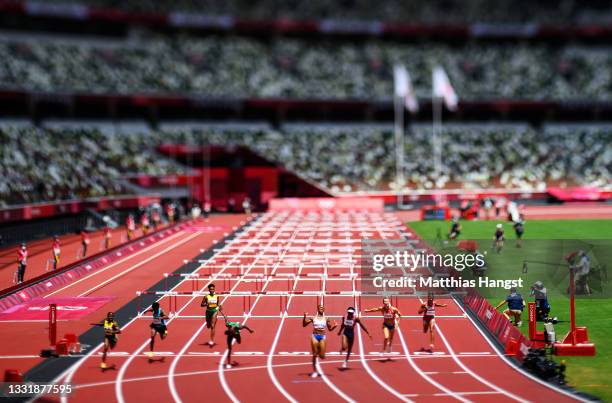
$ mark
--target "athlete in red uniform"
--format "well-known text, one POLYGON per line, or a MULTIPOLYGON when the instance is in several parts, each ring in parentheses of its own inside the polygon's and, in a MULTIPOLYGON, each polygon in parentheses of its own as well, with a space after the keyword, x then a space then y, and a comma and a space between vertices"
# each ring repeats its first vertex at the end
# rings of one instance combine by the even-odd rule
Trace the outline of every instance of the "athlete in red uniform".
POLYGON ((433 351, 434 345, 435 318, 435 307, 446 307, 446 304, 441 304, 434 302, 434 297, 432 293, 428 293, 428 298, 426 304, 422 304, 418 312, 419 314, 423 314, 423 333, 427 333, 428 330, 430 334, 430 351, 433 351))
POLYGON ((401 318, 401 314, 399 310, 391 305, 389 298, 383 298, 383 305, 375 308, 366 309, 365 312, 381 312, 383 315, 383 325, 382 325, 384 337, 383 348, 383 354, 386 352, 391 353, 392 344, 396 328, 399 324, 399 319, 401 318))
POLYGON ((60 243, 59 238, 58 236, 54 236, 54 240, 52 245, 53 263, 53 270, 57 270, 58 266, 59 266, 60 256, 60 243))
POLYGON ((16 278, 14 282, 18 284, 23 282, 24 280, 27 263, 28 252, 25 243, 22 243, 20 248, 18 251, 18 268, 16 274, 16 278))

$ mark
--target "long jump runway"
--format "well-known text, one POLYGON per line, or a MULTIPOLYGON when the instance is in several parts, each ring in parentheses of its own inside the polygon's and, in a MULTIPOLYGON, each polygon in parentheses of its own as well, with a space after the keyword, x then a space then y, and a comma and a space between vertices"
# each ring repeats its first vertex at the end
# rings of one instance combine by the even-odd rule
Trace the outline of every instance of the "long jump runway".
MULTIPOLYGON (((318 302, 325 305, 326 314, 339 323, 348 306, 355 306, 359 310, 380 305, 380 298, 359 297, 360 244, 362 239, 398 239, 405 228, 394 214, 364 212, 342 213, 295 213, 269 212, 241 230, 209 259, 201 262, 193 275, 185 276, 171 291, 157 294, 163 310, 172 312, 167 340, 156 340, 156 353, 152 361, 145 355, 148 350, 150 315, 139 315, 127 323, 121 323, 122 330, 117 347, 107 360, 115 369, 100 371, 100 346, 94 346, 54 381, 72 383, 76 390, 66 400, 78 402, 97 401, 156 401, 195 402, 204 400, 227 401, 463 401, 551 401, 560 402, 581 399, 568 392, 551 387, 516 369, 494 348, 455 301, 447 299, 448 307, 438 310, 436 349, 432 355, 421 350, 430 343, 422 331, 421 319, 417 312, 421 302, 415 298, 398 298, 396 304, 403 315, 394 342, 392 354, 381 356, 382 335, 380 314, 369 314, 362 317, 373 338, 358 330, 348 369, 341 369, 344 356, 339 354, 340 338, 335 331, 328 333, 327 358, 320 363, 321 377, 311 378, 310 336, 313 327, 302 328, 302 314, 314 314, 318 302), (233 368, 225 369, 226 349, 223 318, 219 317, 215 347, 208 347, 209 334, 200 302, 209 282, 214 282, 218 293, 222 293, 224 310, 232 319, 248 324, 256 333, 242 332, 242 344, 234 347, 233 368)), ((181 248, 167 248, 166 255, 181 253, 181 248)), ((139 283, 129 283, 131 294, 138 289, 139 283)))

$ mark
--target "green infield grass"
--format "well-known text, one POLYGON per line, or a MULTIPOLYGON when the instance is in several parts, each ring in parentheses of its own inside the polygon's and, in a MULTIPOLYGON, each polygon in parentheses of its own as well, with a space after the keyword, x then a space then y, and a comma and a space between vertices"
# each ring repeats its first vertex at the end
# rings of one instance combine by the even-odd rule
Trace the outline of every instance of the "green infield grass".
MULTIPOLYGON (((461 221, 462 230, 458 240, 475 240, 481 253, 485 253, 487 265, 486 276, 492 279, 523 279, 523 287, 518 290, 527 302, 533 300, 529 295, 531 285, 539 279, 547 287, 552 316, 558 317, 561 322, 555 326, 557 339, 561 339, 569 329, 569 300, 566 292, 569 282, 569 273, 564 257, 569 253, 581 250, 587 252, 591 262, 591 275, 588 280, 592 290, 591 296, 578 296, 576 300, 577 326, 587 326, 590 340, 596 344, 596 357, 556 357, 567 362, 566 378, 570 386, 612 403, 612 282, 608 282, 608 271, 612 272, 612 220, 601 219, 593 220, 533 220, 525 222, 522 248, 517 248, 515 233, 511 223, 501 220, 461 221), (503 225, 506 241, 500 254, 493 247, 493 234, 498 223, 503 225)), ((457 241, 445 241, 451 223, 439 221, 420 221, 407 224, 439 252, 457 252, 457 241)), ((504 288, 480 288, 481 293, 495 306, 509 293, 504 288)), ((527 336, 528 326, 525 310, 521 331, 527 336)), ((467 269, 461 274, 465 278, 476 278, 467 269)))

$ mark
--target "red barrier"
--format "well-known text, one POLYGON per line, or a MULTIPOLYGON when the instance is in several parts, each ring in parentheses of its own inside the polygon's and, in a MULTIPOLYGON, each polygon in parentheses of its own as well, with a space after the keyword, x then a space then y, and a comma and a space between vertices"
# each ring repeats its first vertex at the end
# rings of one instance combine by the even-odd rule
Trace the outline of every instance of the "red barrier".
POLYGON ((11 307, 28 301, 55 288, 71 282, 81 277, 97 270, 119 259, 123 258, 157 242, 187 227, 191 224, 187 222, 160 231, 133 241, 123 246, 119 246, 109 251, 101 253, 84 262, 78 262, 57 272, 47 273, 37 278, 32 279, 25 283, 25 287, 14 291, 10 288, 5 291, 5 295, 0 298, 0 313, 11 307))
POLYGON ((464 303, 477 315, 479 319, 485 326, 489 333, 496 337, 508 354, 520 361, 524 358, 531 346, 531 342, 523 336, 519 329, 514 326, 483 297, 478 294, 475 290, 471 290, 464 298, 464 303))
POLYGON ((56 344, 57 326, 57 305, 55 304, 50 304, 49 307, 49 336, 50 346, 55 346, 56 344))

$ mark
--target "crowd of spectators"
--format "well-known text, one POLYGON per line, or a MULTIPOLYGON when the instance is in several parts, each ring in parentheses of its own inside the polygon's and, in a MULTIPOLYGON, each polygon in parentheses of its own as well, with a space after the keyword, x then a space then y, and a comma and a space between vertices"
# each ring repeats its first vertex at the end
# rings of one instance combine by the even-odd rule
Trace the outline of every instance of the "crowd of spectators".
MULTIPOLYGON (((269 128, 245 129, 208 128, 171 130, 165 129, 143 133, 109 133, 96 129, 45 129, 30 127, 2 127, 0 133, 0 204, 96 196, 125 192, 121 180, 131 174, 162 175, 183 172, 184 168, 156 153, 156 146, 166 143, 201 145, 246 146, 260 155, 335 193, 397 189, 395 182, 395 151, 393 131, 391 126, 287 125, 277 131, 269 128)), ((441 128, 442 164, 439 174, 434 165, 431 126, 413 125, 407 132, 405 138, 405 161, 406 187, 412 189, 459 188, 483 188, 492 187, 544 191, 547 185, 588 185, 612 189, 612 126, 553 126, 537 130, 527 125, 446 125, 441 128)))
POLYGON ((431 96, 431 70, 437 64, 444 66, 460 98, 465 100, 505 98, 524 99, 575 99, 612 100, 612 49, 608 47, 570 46, 555 47, 536 44, 507 44, 475 43, 457 47, 434 42, 418 44, 399 43, 372 39, 358 42, 278 38, 267 41, 238 36, 213 36, 201 37, 178 35, 144 37, 110 43, 17 37, 6 38, 0 41, 0 88, 52 92, 119 93, 123 94, 144 93, 189 95, 214 98, 271 97, 324 99, 370 99, 389 100, 393 90, 392 66, 397 63, 406 64, 418 96, 425 99, 431 96))
POLYGON ((606 16, 609 18, 611 5, 609 0, 590 1, 568 0, 557 1, 497 0, 493 8, 488 0, 378 0, 375 6, 368 0, 182 0, 43 0, 57 4, 83 4, 96 7, 115 8, 133 11, 156 12, 181 11, 219 16, 230 16, 255 19, 286 18, 305 19, 328 19, 396 21, 406 23, 453 23, 490 22, 547 22, 562 23, 599 20, 606 16))
MULTIPOLYGON (((408 130, 405 137, 405 161, 406 187, 414 189, 455 188, 480 188, 495 187, 544 191, 547 185, 553 184, 562 186, 587 185, 602 187, 612 186, 609 179, 612 175, 612 127, 552 127, 544 130, 536 130, 526 125, 464 125, 442 126, 440 136, 442 147, 441 171, 437 173, 434 163, 431 125, 416 125, 408 130)), ((196 140, 205 144, 243 145, 334 192, 347 192, 398 189, 395 179, 395 151, 392 127, 356 126, 286 126, 281 132, 271 130, 222 132, 211 130, 197 131, 195 135, 196 140)))
POLYGON ((116 135, 93 129, 44 129, 27 126, 1 126, 0 131, 0 206, 44 201, 91 197, 126 193, 121 181, 126 175, 139 173, 153 175, 159 175, 179 172, 181 168, 171 161, 161 158, 149 147, 145 136, 128 134, 116 135))

